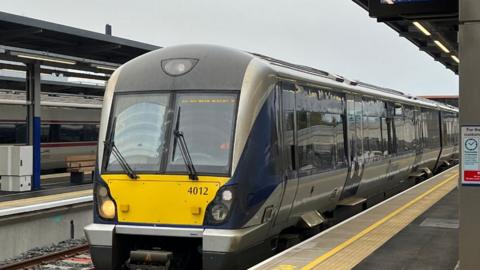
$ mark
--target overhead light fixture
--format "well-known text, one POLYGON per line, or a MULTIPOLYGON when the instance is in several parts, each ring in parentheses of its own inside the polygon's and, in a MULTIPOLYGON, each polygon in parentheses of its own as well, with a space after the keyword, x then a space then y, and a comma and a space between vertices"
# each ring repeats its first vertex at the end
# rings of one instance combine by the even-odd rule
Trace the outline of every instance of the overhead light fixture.
POLYGON ((31 54, 23 53, 11 53, 14 55, 20 58, 30 59, 42 61, 58 63, 63 64, 71 65, 75 65, 76 63, 75 61, 64 59, 46 56, 40 55, 31 54))
POLYGON ((439 41, 438 40, 434 40, 434 42, 440 49, 446 53, 450 53, 450 50, 439 41))
POLYGON ((423 25, 416 21, 414 21, 413 24, 416 28, 420 30, 421 32, 427 36, 431 36, 431 34, 423 25))
POLYGON ((108 70, 115 71, 118 67, 113 66, 109 66, 103 65, 92 64, 92 66, 98 69, 108 70))
POLYGON ((460 63, 460 59, 456 56, 455 55, 451 55, 451 57, 455 62, 459 64, 460 63))

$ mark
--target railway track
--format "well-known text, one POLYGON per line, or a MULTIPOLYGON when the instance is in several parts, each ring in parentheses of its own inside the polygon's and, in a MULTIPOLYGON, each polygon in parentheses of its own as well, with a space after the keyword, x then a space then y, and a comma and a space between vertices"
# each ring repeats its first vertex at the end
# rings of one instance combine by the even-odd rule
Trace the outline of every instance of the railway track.
MULTIPOLYGON (((88 251, 88 244, 85 244, 57 252, 52 253, 9 264, 0 266, 0 270, 32 269, 60 269, 55 266, 55 262, 66 260, 70 259, 69 262, 76 263, 85 266, 80 268, 72 267, 70 269, 93 269, 91 266, 90 260, 88 256, 81 256, 76 258, 75 256, 80 255, 86 254, 88 251)), ((61 269, 69 269, 63 266, 62 266, 61 269)))

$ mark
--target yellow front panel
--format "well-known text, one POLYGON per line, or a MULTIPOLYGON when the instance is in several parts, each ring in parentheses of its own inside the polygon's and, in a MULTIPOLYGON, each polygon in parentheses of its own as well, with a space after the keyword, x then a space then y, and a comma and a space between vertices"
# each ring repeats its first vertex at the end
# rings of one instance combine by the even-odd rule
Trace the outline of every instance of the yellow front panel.
POLYGON ((206 208, 210 202, 214 199, 216 193, 220 187, 228 181, 228 178, 222 177, 216 177, 200 176, 198 180, 190 180, 188 176, 178 175, 139 175, 139 179, 133 180, 125 175, 101 175, 109 187, 111 194, 117 205, 117 214, 119 222, 161 224, 184 225, 202 225, 204 218, 206 208))

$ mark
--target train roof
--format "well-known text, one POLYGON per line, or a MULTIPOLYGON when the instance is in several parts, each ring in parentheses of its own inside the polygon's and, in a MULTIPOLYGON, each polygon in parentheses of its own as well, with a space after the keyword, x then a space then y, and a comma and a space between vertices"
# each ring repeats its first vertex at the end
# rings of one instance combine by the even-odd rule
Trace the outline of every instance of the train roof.
MULTIPOLYGON (((41 106, 64 107, 83 108, 102 109, 103 98, 97 96, 79 95, 75 95, 54 93, 42 92, 41 95, 41 106)), ((0 104, 23 105, 27 105, 26 98, 26 91, 22 91, 5 89, 0 89, 0 104)))
POLYGON ((252 60, 257 59, 266 64, 280 76, 291 77, 330 84, 354 92, 425 107, 454 112, 458 112, 458 108, 435 101, 413 96, 400 91, 373 85, 358 81, 349 80, 341 76, 308 66, 294 64, 257 53, 248 52, 216 45, 188 44, 163 48, 147 53, 132 60, 121 66, 116 72, 118 78, 114 86, 114 91, 145 91, 169 89, 196 90, 200 89, 219 90, 236 90, 241 89, 245 72, 252 60), (163 69, 162 62, 171 59, 196 59, 198 63, 190 71, 183 75, 184 80, 178 80, 174 77, 158 71, 163 69), (204 76, 208 73, 208 79, 204 76))
POLYGON ((121 92, 182 89, 183 90, 197 90, 201 89, 210 90, 226 90, 237 91, 242 88, 243 76, 251 60, 255 58, 252 54, 235 49, 214 45, 189 44, 168 47, 156 50, 145 54, 127 62, 115 71, 118 77, 113 91, 121 92), (187 72, 181 75, 182 79, 178 81, 177 76, 168 75, 163 71, 163 64, 174 59, 183 59, 196 60, 191 69, 187 72), (204 76, 208 73, 208 77, 204 76))
POLYGON ((324 80, 328 80, 365 94, 383 97, 388 99, 392 99, 413 104, 417 104, 423 106, 431 107, 453 112, 458 112, 458 108, 450 105, 421 97, 417 97, 404 92, 371 84, 366 83, 359 81, 349 80, 342 76, 318 69, 302 65, 294 64, 256 53, 250 53, 253 55, 273 65, 275 70, 287 69, 296 72, 300 72, 312 76, 320 77, 324 80))

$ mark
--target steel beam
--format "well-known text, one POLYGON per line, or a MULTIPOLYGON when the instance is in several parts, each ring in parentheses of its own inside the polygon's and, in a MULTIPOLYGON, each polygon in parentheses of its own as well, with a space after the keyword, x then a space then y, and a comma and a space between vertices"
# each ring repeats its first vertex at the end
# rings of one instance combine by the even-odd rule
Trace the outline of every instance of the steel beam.
POLYGON ((41 89, 40 70, 40 63, 37 61, 27 64, 27 80, 26 84, 27 96, 27 104, 29 103, 27 111, 28 139, 27 143, 33 147, 33 162, 32 189, 36 190, 40 189, 41 160, 41 151, 40 147, 41 141, 41 118, 40 95, 41 89))
MULTIPOLYGON (((460 122, 461 126, 472 125, 480 126, 480 112, 479 108, 480 98, 480 76, 478 76, 478 70, 480 70, 480 32, 480 1, 476 0, 460 0, 460 16, 459 39, 460 65, 460 96, 459 100, 460 108, 460 122)), ((479 269, 480 263, 480 190, 480 186, 462 186, 460 183, 460 194, 459 207, 460 217, 459 246, 460 270, 475 270, 479 269)), ((460 148, 463 149, 463 142, 460 142, 460 148)))

